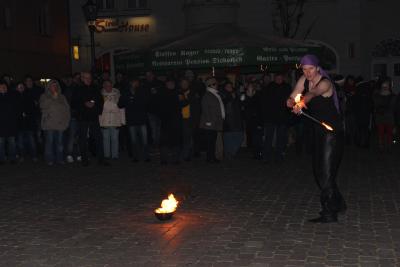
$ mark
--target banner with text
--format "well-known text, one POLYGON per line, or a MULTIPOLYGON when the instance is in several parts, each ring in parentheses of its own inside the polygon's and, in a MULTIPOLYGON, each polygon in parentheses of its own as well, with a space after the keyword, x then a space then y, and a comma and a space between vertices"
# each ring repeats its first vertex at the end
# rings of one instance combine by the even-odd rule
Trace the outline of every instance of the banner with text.
POLYGON ((242 66, 277 65, 286 65, 299 63, 301 57, 306 54, 311 53, 318 54, 318 47, 282 47, 278 48, 270 47, 262 48, 221 48, 199 49, 171 50, 162 50, 154 51, 142 54, 132 53, 115 56, 116 69, 127 72, 145 68, 158 69, 189 68, 229 67, 242 66))
POLYGON ((150 67, 155 68, 173 68, 177 67, 188 68, 192 67, 195 68, 207 67, 242 66, 266 64, 293 64, 298 63, 301 57, 305 54, 315 52, 313 47, 277 48, 266 47, 264 48, 233 48, 201 49, 175 50, 169 51, 165 50, 152 52, 150 58, 150 67))

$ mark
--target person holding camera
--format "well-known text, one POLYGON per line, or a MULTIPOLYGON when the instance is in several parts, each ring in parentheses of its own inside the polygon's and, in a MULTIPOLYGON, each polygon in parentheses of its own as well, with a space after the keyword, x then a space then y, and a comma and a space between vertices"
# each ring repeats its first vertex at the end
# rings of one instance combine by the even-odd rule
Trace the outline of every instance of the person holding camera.
POLYGON ((88 133, 91 139, 95 141, 96 152, 96 156, 100 165, 110 165, 104 161, 104 152, 102 138, 103 140, 99 122, 99 116, 102 114, 104 102, 103 98, 100 92, 93 84, 91 72, 84 72, 81 74, 82 86, 77 91, 77 103, 79 130, 79 145, 81 153, 83 166, 89 166, 88 143, 88 133))

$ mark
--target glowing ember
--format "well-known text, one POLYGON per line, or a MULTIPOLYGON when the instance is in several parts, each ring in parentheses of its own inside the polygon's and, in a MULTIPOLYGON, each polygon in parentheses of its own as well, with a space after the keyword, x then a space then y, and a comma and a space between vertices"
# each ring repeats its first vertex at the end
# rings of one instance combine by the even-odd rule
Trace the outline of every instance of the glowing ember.
POLYGON ((173 194, 170 194, 168 197, 168 199, 164 199, 161 204, 161 208, 156 209, 155 212, 158 213, 171 213, 175 211, 179 202, 176 200, 173 194))
POLYGON ((295 103, 299 103, 301 101, 301 97, 302 95, 301 94, 297 94, 294 100, 295 100, 295 103))
POLYGON ((321 123, 327 130, 332 131, 333 131, 333 128, 329 125, 324 122, 321 122, 321 123))

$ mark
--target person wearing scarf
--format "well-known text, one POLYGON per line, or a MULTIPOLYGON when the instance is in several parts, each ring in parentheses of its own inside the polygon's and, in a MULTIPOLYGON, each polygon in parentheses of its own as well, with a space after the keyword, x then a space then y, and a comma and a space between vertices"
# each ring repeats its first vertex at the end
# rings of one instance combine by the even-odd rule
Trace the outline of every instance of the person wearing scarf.
POLYGON ((299 114, 303 108, 317 119, 326 123, 333 127, 334 131, 329 131, 318 124, 313 124, 313 158, 312 163, 314 176, 317 184, 321 191, 320 195, 321 209, 320 216, 309 221, 315 223, 324 223, 337 222, 337 214, 345 211, 347 207, 345 201, 336 184, 336 178, 343 152, 344 137, 338 98, 336 92, 335 88, 327 73, 320 67, 318 58, 314 55, 304 55, 300 62, 303 73, 292 92, 287 102, 287 106, 292 109, 292 113, 299 114), (294 100, 298 94, 302 94, 303 96, 301 101, 297 103, 294 100))

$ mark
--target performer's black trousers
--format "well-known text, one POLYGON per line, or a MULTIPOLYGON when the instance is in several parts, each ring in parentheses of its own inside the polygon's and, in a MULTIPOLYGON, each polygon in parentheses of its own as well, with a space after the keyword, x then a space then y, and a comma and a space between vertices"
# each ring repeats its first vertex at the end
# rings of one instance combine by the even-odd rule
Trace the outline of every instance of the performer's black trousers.
POLYGON ((344 210, 346 206, 344 199, 337 186, 336 181, 339 166, 342 158, 344 145, 344 136, 342 132, 337 133, 335 132, 328 132, 317 124, 314 129, 315 138, 313 158, 313 169, 316 182, 321 191, 320 199, 322 210, 320 213, 322 217, 336 217, 338 212, 344 210))

